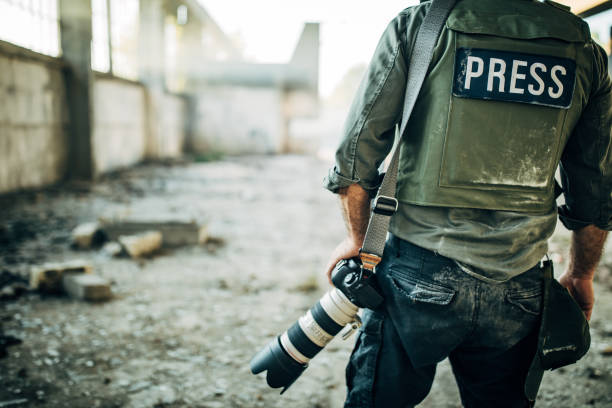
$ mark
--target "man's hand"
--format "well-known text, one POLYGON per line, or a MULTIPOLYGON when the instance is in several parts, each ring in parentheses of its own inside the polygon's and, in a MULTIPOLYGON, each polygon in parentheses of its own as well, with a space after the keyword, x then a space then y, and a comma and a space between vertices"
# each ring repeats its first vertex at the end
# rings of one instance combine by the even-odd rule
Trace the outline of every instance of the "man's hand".
POLYGON ((339 195, 343 214, 347 228, 348 236, 335 248, 330 257, 326 272, 328 279, 331 285, 331 273, 336 264, 343 259, 348 259, 357 256, 362 245, 366 232, 370 214, 370 199, 367 191, 357 184, 353 184, 339 191, 339 195))
POLYGON ((584 313, 587 320, 590 320, 595 298, 594 299, 593 283, 592 279, 586 278, 577 278, 573 277, 566 271, 559 279, 559 283, 568 289, 569 293, 576 301, 584 313))
POLYGON ((594 274, 598 263, 601 257, 604 245, 608 232, 591 225, 578 230, 574 231, 572 235, 572 241, 570 251, 570 259, 567 271, 560 277, 559 282, 566 288, 582 309, 587 319, 590 319, 594 303, 593 280, 594 274))
POLYGON ((331 255, 326 268, 326 272, 329 283, 333 285, 331 278, 331 274, 334 268, 338 262, 344 259, 348 259, 359 255, 359 251, 362 245, 353 241, 348 237, 340 243, 334 250, 331 255))

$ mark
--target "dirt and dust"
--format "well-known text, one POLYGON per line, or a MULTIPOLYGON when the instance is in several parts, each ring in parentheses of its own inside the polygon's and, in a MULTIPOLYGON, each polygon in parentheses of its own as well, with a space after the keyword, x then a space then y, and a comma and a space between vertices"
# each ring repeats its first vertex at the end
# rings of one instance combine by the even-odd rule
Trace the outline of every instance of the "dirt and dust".
MULTIPOLYGON (((248 363, 253 354, 302 315, 328 288, 322 271, 330 251, 342 237, 344 230, 335 197, 320 186, 328 164, 306 156, 254 157, 172 166, 141 166, 90 184, 69 184, 43 191, 0 197, 0 270, 24 277, 32 264, 78 258, 90 261, 97 273, 113 282, 114 300, 96 304, 30 293, 0 303, 1 338, 14 339, 6 357, 0 360, 0 407, 321 407, 341 407, 344 394, 343 372, 353 341, 336 339, 317 356, 300 379, 283 396, 268 388, 263 377, 250 374, 248 363), (99 250, 77 252, 70 249, 70 230, 77 225, 111 212, 129 212, 180 214, 207 221, 213 240, 207 245, 168 250, 151 259, 137 261, 113 258, 99 250)), ((595 287, 598 299, 592 321, 593 349, 579 364, 546 374, 537 407, 612 407, 612 357, 604 354, 612 343, 612 289, 608 283, 595 287)), ((459 396, 448 363, 441 363, 432 392, 420 407, 460 407, 459 396)), ((567 249, 568 233, 560 228, 550 248, 560 265, 567 249)))

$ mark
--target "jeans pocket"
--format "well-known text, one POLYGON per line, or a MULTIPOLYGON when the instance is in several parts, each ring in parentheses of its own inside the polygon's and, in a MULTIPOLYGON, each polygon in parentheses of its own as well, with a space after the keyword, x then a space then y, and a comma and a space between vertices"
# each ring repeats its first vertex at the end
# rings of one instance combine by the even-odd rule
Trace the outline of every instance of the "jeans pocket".
POLYGON ((448 305, 452 300, 455 294, 454 290, 434 282, 428 281, 421 277, 411 274, 406 271, 402 271, 395 269, 391 269, 390 274, 391 281, 397 292, 408 298, 412 303, 420 302, 441 305, 448 305))
POLYGON ((540 285, 538 287, 529 289, 508 291, 505 296, 506 301, 526 313, 535 316, 540 316, 542 305, 542 289, 540 285))

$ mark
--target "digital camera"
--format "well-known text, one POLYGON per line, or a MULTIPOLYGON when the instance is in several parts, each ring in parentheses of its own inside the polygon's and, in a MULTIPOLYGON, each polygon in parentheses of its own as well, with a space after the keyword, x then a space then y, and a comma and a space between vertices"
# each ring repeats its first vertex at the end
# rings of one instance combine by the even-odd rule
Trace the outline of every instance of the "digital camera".
POLYGON ((329 291, 303 316, 281 335, 277 337, 254 356, 250 363, 251 372, 256 375, 267 370, 267 384, 273 388, 283 388, 281 394, 286 391, 308 366, 309 361, 331 341, 345 326, 350 325, 344 337, 345 339, 362 324, 357 313, 360 308, 376 308, 384 301, 375 284, 374 274, 362 266, 359 257, 338 262, 332 273, 332 281, 335 288, 329 291))

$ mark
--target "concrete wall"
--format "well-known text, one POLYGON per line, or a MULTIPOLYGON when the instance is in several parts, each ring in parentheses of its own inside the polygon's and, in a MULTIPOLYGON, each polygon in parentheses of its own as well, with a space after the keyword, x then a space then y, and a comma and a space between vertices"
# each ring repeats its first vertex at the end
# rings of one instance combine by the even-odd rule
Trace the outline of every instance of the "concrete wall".
POLYGON ((96 175, 130 166, 147 159, 179 157, 182 153, 185 140, 187 107, 185 99, 180 96, 166 93, 162 95, 162 114, 154 120, 160 120, 162 131, 156 141, 150 140, 151 135, 147 132, 146 117, 149 113, 146 108, 147 98, 147 89, 139 83, 97 74, 94 85, 94 104, 93 151, 94 167, 96 175), (150 145, 155 142, 154 157, 148 154, 150 145))
POLYGON ((230 154, 265 153, 279 152, 283 149, 284 139, 286 132, 283 114, 284 94, 281 89, 269 87, 221 86, 204 87, 197 95, 197 106, 195 110, 195 120, 190 147, 197 153, 219 151, 230 154))
POLYGON ((67 144, 66 137, 67 115, 65 109, 65 95, 61 64, 55 59, 43 56, 0 41, 0 193, 23 189, 39 187, 55 183, 64 177, 66 170, 67 144))
POLYGON ((187 102, 185 98, 177 95, 165 93, 163 99, 162 131, 160 151, 159 154, 160 158, 177 157, 183 154, 186 140, 187 120, 188 111, 187 106, 187 102))
POLYGON ((93 93, 94 97, 93 129, 92 142, 94 166, 94 174, 98 175, 105 172, 129 166, 144 160, 147 144, 147 137, 145 125, 145 89, 141 84, 98 75, 95 80, 93 93))

